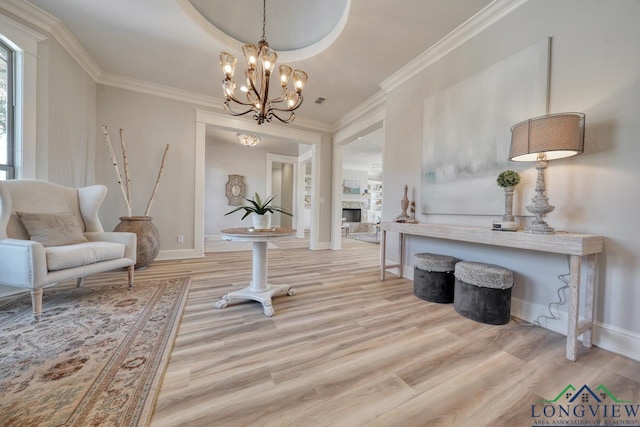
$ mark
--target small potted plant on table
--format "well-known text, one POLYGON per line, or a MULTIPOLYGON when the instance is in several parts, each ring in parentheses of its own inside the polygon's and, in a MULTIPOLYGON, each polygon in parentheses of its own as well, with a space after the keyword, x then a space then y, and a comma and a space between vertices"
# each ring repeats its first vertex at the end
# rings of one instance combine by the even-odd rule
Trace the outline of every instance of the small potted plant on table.
POLYGON ((498 186, 504 188, 505 196, 505 213, 502 218, 502 222, 501 229, 506 230, 515 230, 516 226, 513 214, 513 198, 515 187, 520 181, 520 175, 516 172, 512 170, 505 170, 498 175, 497 180, 498 186))
POLYGON ((255 230, 271 230, 271 214, 278 212, 290 216, 294 216, 279 206, 274 206, 271 204, 276 196, 270 196, 264 202, 256 192, 253 199, 245 198, 245 200, 250 203, 247 205, 240 206, 225 214, 225 216, 241 210, 245 211, 242 220, 251 214, 253 214, 252 219, 255 230))

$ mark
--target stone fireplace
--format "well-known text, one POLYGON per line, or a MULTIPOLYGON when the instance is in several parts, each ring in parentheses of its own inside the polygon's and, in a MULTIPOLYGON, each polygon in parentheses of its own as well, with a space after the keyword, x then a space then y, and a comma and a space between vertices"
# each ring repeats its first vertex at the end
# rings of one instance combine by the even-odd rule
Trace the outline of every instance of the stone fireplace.
POLYGON ((364 201, 342 201, 342 218, 345 218, 347 223, 353 224, 357 224, 367 220, 367 212, 369 207, 368 202, 364 201))
POLYGON ((342 218, 344 218, 346 222, 352 223, 353 222, 361 222, 362 214, 362 209, 358 208, 342 208, 342 218))

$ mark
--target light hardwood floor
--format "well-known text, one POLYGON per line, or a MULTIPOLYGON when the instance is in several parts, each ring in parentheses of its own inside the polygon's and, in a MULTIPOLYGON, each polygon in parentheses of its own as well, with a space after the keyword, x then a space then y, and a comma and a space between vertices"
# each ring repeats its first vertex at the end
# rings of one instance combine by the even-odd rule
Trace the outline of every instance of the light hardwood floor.
MULTIPOLYGON (((430 304, 413 296, 412 282, 390 274, 384 283, 378 277, 379 246, 345 239, 343 251, 311 251, 300 247, 299 241, 279 242, 280 249, 269 249, 269 274, 271 283, 290 283, 297 289, 297 295, 279 297, 274 300, 275 316, 266 319, 259 303, 249 302, 215 310, 214 302, 227 292, 245 286, 251 275, 251 251, 210 253, 203 259, 155 262, 148 270, 136 272, 136 279, 188 275, 193 278, 189 297, 150 425, 154 426, 532 426, 531 406, 541 399, 552 399, 570 383, 576 387, 605 385, 619 399, 640 402, 640 363, 597 348, 580 349, 577 363, 565 360, 565 337, 552 332, 513 321, 503 326, 482 325, 457 315, 452 305, 430 304)), ((91 280, 122 280, 122 274, 108 273, 86 279, 91 280)))

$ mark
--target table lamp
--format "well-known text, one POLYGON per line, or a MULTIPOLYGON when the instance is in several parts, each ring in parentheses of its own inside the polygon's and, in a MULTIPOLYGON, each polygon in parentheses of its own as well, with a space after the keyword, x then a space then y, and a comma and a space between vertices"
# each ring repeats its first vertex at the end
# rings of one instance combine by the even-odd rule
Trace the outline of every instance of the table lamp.
POLYGON ((555 207, 548 204, 548 199, 545 194, 546 190, 544 173, 547 167, 547 161, 573 156, 583 152, 585 117, 583 113, 568 112, 545 115, 533 118, 515 124, 511 129, 512 135, 509 160, 514 161, 536 161, 537 178, 535 190, 536 194, 532 199, 532 204, 525 208, 536 217, 532 223, 525 227, 524 232, 538 234, 553 234, 555 230, 543 220, 543 215, 553 211, 555 207))

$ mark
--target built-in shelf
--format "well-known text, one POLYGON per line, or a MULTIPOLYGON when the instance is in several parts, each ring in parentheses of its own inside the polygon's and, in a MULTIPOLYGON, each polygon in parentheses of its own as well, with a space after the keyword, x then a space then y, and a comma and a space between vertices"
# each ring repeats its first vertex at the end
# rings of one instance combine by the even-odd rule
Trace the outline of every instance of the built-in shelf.
POLYGON ((382 202, 382 182, 380 181, 368 180, 368 190, 370 194, 369 208, 368 217, 368 222, 375 223, 381 218, 382 202))
POLYGON ((311 177, 312 176, 309 175, 305 176, 304 199, 305 203, 305 209, 310 209, 311 207, 311 177))

